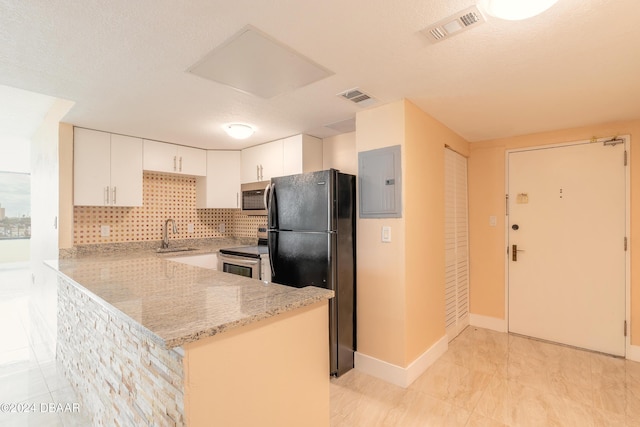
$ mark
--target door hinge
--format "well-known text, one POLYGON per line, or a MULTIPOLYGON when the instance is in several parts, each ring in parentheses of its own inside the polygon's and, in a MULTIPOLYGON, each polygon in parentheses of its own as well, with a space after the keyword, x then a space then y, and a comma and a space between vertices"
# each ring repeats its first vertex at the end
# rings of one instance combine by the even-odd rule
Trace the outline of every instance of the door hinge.
POLYGON ((627 334, 627 322, 625 319, 624 324, 624 335, 626 338, 627 334))
POLYGON ((624 251, 627 251, 628 249, 628 241, 627 237, 624 237, 624 251))
POLYGON ((624 154, 624 166, 627 166, 628 164, 628 153, 625 149, 624 154))
POLYGON ((505 208, 506 216, 509 216, 509 196, 507 193, 505 196, 505 208))

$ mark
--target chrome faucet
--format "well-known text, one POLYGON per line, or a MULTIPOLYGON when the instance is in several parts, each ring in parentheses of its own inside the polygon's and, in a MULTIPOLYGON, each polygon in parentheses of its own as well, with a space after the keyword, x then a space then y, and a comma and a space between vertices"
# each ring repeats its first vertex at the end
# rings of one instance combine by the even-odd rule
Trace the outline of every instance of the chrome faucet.
POLYGON ((165 222, 163 233, 163 239, 161 247, 163 249, 167 249, 169 245, 168 230, 168 225, 170 221, 173 225, 173 233, 176 234, 178 233, 177 225, 173 219, 169 218, 165 222))

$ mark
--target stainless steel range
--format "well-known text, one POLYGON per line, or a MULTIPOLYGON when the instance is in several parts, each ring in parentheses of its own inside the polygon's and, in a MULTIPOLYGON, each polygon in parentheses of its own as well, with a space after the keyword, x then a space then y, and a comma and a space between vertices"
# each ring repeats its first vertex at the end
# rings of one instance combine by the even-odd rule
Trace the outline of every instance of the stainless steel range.
POLYGON ((267 282, 271 281, 271 270, 269 262, 269 258, 267 242, 267 235, 266 228, 258 228, 258 244, 254 246, 244 246, 220 249, 218 257, 218 270, 225 272, 244 276, 265 281, 267 282))

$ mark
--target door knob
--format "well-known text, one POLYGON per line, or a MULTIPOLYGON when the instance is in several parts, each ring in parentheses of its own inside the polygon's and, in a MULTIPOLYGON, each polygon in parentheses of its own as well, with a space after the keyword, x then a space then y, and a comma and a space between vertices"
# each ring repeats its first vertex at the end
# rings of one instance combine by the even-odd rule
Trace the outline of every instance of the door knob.
POLYGON ((518 252, 524 252, 524 250, 518 249, 516 244, 512 245, 512 261, 517 261, 517 256, 518 252))
POLYGON ((517 224, 513 224, 511 228, 513 229, 511 230, 517 231, 519 229, 519 225, 517 224))

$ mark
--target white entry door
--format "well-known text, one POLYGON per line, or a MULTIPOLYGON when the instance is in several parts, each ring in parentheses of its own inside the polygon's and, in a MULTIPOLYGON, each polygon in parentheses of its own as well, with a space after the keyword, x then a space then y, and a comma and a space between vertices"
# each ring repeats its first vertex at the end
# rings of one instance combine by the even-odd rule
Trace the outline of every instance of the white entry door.
POLYGON ((600 143, 585 143, 572 145, 508 153, 508 313, 509 331, 533 337, 616 355, 625 355, 624 323, 625 319, 625 288, 626 184, 624 158, 627 144, 621 143, 613 146, 600 143))

